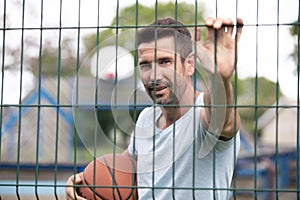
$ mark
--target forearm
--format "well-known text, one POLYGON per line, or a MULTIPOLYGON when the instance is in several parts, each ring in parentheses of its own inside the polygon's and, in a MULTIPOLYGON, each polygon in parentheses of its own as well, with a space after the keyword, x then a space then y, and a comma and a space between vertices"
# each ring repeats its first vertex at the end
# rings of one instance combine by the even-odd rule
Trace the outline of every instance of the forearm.
POLYGON ((202 43, 200 30, 196 29, 194 41, 197 41, 197 45, 195 49, 197 57, 206 71, 209 73, 209 79, 208 88, 204 95, 205 108, 201 110, 201 120, 205 129, 215 135, 230 138, 234 136, 240 126, 240 118, 238 112, 233 108, 234 102, 234 92, 230 80, 233 73, 234 72, 237 59, 237 44, 241 37, 243 21, 241 18, 237 18, 237 31, 233 33, 234 23, 231 19, 216 18, 218 19, 208 18, 206 21, 207 30, 208 30, 206 39, 204 43, 202 43))
POLYGON ((234 94, 232 85, 230 80, 224 80, 218 75, 210 75, 207 89, 204 94, 204 102, 205 106, 201 113, 201 120, 203 125, 205 129, 214 134, 220 136, 227 138, 233 137, 239 128, 240 124, 240 118, 238 112, 233 108, 234 102, 234 94))

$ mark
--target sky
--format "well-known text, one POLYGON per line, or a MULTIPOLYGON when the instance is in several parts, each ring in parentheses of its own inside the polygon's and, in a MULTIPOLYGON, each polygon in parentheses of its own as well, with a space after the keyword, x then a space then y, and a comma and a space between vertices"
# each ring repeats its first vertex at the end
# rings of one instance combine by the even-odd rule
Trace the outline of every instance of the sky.
MULTIPOLYGON (((298 16, 298 0, 229 0, 198 0, 198 3, 204 3, 205 7, 205 19, 209 16, 231 18, 235 20, 236 16, 243 18, 245 24, 239 46, 239 55, 237 69, 239 78, 253 77, 257 74, 275 82, 279 81, 281 92, 287 96, 292 98, 296 98, 297 90, 297 77, 292 73, 296 65, 289 56, 293 51, 295 40, 289 35, 288 28, 288 24, 297 20, 298 16), (256 23, 268 25, 269 26, 255 26, 256 23), (277 23, 282 24, 282 26, 276 26, 277 23)), ((80 0, 80 26, 96 26, 98 17, 98 0, 92 0, 84 1, 80 0)), ((43 27, 55 27, 59 26, 59 16, 60 0, 43 0, 43 27)), ((62 26, 67 27, 78 26, 79 1, 73 0, 62 0, 62 26)), ((24 23, 25 27, 40 28, 41 4, 41 0, 26 0, 25 18, 24 23)), ((6 1, 6 10, 10 27, 15 28, 21 27, 22 23, 22 0, 13 0, 11 1, 6 1), (20 5, 16 7, 12 2, 16 2, 20 5)), ((100 0, 99 13, 99 25, 104 26, 109 25, 116 13, 117 7, 117 0, 100 0)), ((9 103, 17 103, 18 99, 8 91, 19 91, 19 87, 15 77, 19 74, 7 73, 4 88, 7 91, 4 102, 9 103), (10 77, 14 77, 13 81, 10 77)), ((10 32, 6 35, 8 45, 15 46, 20 45, 20 33, 10 32)), ((33 77, 28 73, 24 79, 24 89, 29 88, 34 86, 31 81, 33 77)), ((136 0, 119 0, 119 9, 136 3, 136 0)), ((155 0, 140 0, 139 3, 148 6, 154 5, 155 0)), ((32 31, 28 37, 34 40, 39 38, 39 31, 32 31)), ((50 31, 45 31, 43 38, 51 37, 54 34, 50 31)), ((0 0, 0 11, 3 15, 3 10, 4 0, 0 0)), ((194 4, 196 0, 178 0, 178 2, 186 2, 194 4)), ((86 30, 82 30, 82 36, 90 33, 86 30)), ((6 55, 6 63, 10 61, 9 55, 6 55)), ((160 0, 157 2, 168 2, 171 0, 160 0)), ((32 54, 36 54, 38 50, 32 50, 32 54)), ((3 36, 1 32, 0 38, 3 36)), ((3 22, 0 22, 1 27, 3 22)), ((18 92, 13 93, 18 95, 18 92)))

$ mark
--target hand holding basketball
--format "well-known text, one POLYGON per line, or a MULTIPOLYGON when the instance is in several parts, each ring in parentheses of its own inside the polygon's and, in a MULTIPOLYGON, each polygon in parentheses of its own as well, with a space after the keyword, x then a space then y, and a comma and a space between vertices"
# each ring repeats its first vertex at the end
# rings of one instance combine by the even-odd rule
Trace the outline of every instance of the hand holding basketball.
POLYGON ((73 199, 80 200, 87 200, 83 198, 77 195, 77 194, 74 190, 73 185, 77 185, 81 183, 82 181, 81 176, 82 178, 82 173, 81 173, 74 175, 70 177, 69 178, 66 185, 67 185, 66 190, 66 200, 75 200, 73 199))
POLYGON ((88 164, 85 169, 83 173, 79 174, 81 180, 80 185, 76 190, 79 196, 83 197, 89 200, 91 199, 95 199, 99 200, 104 199, 115 199, 119 200, 126 199, 133 200, 138 199, 137 195, 136 182, 136 166, 135 162, 132 158, 127 155, 121 154, 110 154, 98 158, 88 164))

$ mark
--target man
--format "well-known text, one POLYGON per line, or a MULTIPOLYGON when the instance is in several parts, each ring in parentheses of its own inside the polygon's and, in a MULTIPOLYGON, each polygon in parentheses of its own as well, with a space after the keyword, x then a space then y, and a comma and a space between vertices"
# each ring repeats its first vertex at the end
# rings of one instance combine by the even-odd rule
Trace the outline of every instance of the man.
MULTIPOLYGON (((138 191, 139 199, 193 199, 228 199, 230 186, 237 154, 239 149, 239 137, 238 130, 240 126, 240 117, 234 108, 234 94, 231 82, 231 77, 234 71, 236 62, 236 45, 241 35, 243 21, 238 18, 236 36, 232 37, 234 26, 232 19, 208 18, 206 24, 208 31, 206 41, 202 44, 200 36, 200 31, 196 28, 194 40, 186 27, 181 23, 171 18, 164 18, 159 20, 139 31, 138 36, 138 60, 141 79, 147 92, 154 102, 154 106, 144 109, 138 118, 135 131, 131 138, 130 145, 125 153, 137 158, 138 180, 138 191), (205 92, 201 93, 194 88, 192 77, 196 69, 196 56, 208 74, 208 86, 205 92)), ((67 188, 67 198, 72 199, 74 194, 72 188, 67 188)), ((68 184, 73 185, 73 177, 70 177, 68 184)), ((80 179, 76 178, 76 183, 80 183, 80 179)))

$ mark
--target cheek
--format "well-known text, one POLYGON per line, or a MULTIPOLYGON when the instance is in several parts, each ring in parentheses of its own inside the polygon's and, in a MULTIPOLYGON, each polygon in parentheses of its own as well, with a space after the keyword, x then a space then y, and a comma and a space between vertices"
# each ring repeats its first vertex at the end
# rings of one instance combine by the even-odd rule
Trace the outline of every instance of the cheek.
POLYGON ((140 72, 140 78, 143 83, 149 82, 150 77, 150 73, 146 71, 142 71, 140 70, 139 74, 140 72))
POLYGON ((190 76, 189 76, 185 74, 187 72, 177 72, 176 77, 176 83, 177 87, 184 88, 185 88, 190 81, 190 76))

